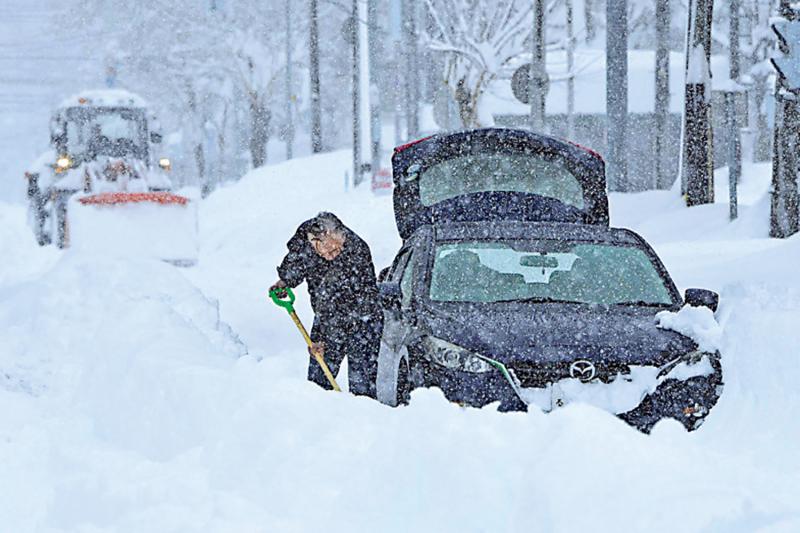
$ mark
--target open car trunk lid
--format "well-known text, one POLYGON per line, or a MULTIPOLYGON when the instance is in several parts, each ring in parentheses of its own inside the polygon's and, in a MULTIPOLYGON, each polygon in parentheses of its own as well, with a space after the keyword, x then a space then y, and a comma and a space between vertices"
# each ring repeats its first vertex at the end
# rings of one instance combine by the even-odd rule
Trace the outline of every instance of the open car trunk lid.
POLYGON ((551 221, 609 225, 604 162, 599 155, 579 146, 550 137, 523 130, 490 128, 433 136, 396 148, 393 156, 394 208, 398 231, 404 240, 420 226, 440 222, 457 222, 491 220, 531 221, 551 221))

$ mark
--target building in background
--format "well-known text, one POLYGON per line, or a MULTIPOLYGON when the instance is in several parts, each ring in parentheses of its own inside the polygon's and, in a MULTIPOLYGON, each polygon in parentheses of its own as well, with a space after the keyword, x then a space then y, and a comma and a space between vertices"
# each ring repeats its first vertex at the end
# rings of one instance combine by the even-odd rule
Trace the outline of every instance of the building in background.
MULTIPOLYGON (((656 171, 653 157, 655 142, 655 84, 654 80, 655 52, 651 50, 630 50, 628 54, 629 68, 628 102, 629 112, 628 174, 631 190, 638 191, 656 188, 656 171)), ((605 54, 603 50, 578 49, 576 55, 574 135, 569 139, 605 154, 607 148, 605 114, 605 54)), ((670 52, 670 98, 667 125, 666 159, 672 166, 667 170, 677 178, 680 151, 681 117, 683 106, 684 61, 682 52, 670 52)), ((518 101, 512 93, 510 79, 517 65, 511 65, 489 88, 486 105, 491 109, 498 125, 512 127, 527 127, 530 107, 518 101)), ((567 137, 565 59, 563 52, 551 52, 548 56, 548 69, 551 85, 546 104, 547 122, 550 134, 560 137, 567 137)), ((715 167, 725 166, 729 135, 726 130, 722 105, 713 105, 713 114, 715 167)), ((714 86, 724 86, 728 79, 728 56, 714 55, 711 62, 714 86)), ((742 104, 739 124, 747 123, 747 108, 742 104)), ((714 92, 712 104, 717 104, 718 95, 714 92)))

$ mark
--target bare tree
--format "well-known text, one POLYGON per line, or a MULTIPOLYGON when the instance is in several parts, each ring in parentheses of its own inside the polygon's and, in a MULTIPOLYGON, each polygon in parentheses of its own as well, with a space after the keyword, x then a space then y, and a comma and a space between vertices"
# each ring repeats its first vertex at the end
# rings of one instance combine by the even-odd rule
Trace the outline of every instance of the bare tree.
POLYGON ((445 55, 444 80, 454 97, 463 126, 468 128, 491 124, 493 119, 481 106, 481 100, 487 87, 496 77, 500 69, 519 56, 524 49, 523 42, 530 35, 532 3, 526 0, 424 0, 432 19, 434 31, 428 35, 428 47, 445 55))

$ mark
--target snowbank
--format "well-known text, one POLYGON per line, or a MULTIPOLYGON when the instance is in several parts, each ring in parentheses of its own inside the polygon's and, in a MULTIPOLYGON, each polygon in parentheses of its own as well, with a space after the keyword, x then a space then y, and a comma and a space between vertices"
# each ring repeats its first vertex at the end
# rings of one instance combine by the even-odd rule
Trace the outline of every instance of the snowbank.
POLYGON ((23 205, 9 204, 0 201, 0 249, 2 256, 0 263, 0 288, 27 280, 40 274, 51 266, 58 258, 59 252, 52 248, 42 249, 37 244, 32 230, 27 223, 28 214, 26 209, 23 205))
MULTIPOLYGON (((659 193, 612 197, 612 216, 658 235, 654 243, 683 286, 721 282, 721 345, 726 384, 722 398, 701 429, 688 435, 677 422, 663 422, 647 437, 603 411, 577 402, 545 416, 542 412, 499 414, 490 409, 464 409, 446 402, 437 390, 416 391, 409 407, 393 409, 366 399, 324 392, 304 380, 307 357, 301 340, 285 313, 268 303, 265 294, 290 234, 299 222, 323 209, 333 210, 372 245, 378 268, 386 264, 398 245, 389 197, 374 198, 366 188, 344 192, 343 176, 350 163, 350 153, 336 152, 253 171, 240 182, 215 193, 201 205, 201 257, 197 267, 179 270, 158 261, 109 257, 77 249, 53 256, 0 229, 0 244, 25 258, 13 267, 0 263, 0 510, 3 531, 25 532, 432 531, 795 531, 800 529, 800 461, 795 450, 800 433, 795 414, 798 407, 800 288, 791 272, 800 257, 797 239, 775 244, 762 237, 740 237, 722 227, 716 209, 680 209, 659 193), (690 232, 681 224, 688 215, 699 227, 690 232)), ((18 226, 22 211, 0 205, 0 218, 18 226)), ((308 322, 311 311, 301 306, 301 317, 308 322)))
POLYGON ((107 255, 126 256, 137 258, 154 258, 184 264, 193 264, 197 261, 199 245, 198 241, 197 198, 191 198, 187 204, 163 204, 152 202, 139 202, 110 205, 82 205, 77 197, 72 197, 69 203, 68 211, 70 247, 107 255))
MULTIPOLYGON (((300 223, 322 211, 333 211, 369 244, 377 271, 388 265, 401 244, 392 213, 392 196, 374 196, 369 189, 369 182, 354 190, 351 184, 345 186, 345 174, 352 171, 352 157, 349 151, 339 151, 287 162, 254 170, 235 184, 216 191, 201 205, 199 214, 201 243, 199 263, 202 268, 186 272, 202 289, 220 299, 223 313, 255 354, 274 354, 289 350, 294 354, 303 343, 285 312, 281 315, 267 297, 266 290, 277 278, 276 267, 286 253, 286 244, 300 223)), ((305 291, 303 287, 298 293, 298 313, 310 327, 312 316, 305 291)), ((299 373, 306 361, 292 357, 299 373)))

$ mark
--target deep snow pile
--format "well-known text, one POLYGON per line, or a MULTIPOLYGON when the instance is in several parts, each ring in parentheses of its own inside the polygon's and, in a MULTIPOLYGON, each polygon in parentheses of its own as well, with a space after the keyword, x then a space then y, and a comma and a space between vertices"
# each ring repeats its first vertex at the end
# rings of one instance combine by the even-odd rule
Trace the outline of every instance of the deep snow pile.
POLYGON ((106 254, 121 254, 160 259, 181 264, 195 264, 198 252, 198 235, 197 204, 200 199, 199 191, 189 189, 178 191, 179 197, 188 199, 187 203, 163 203, 151 201, 137 201, 108 205, 102 203, 83 205, 78 197, 73 197, 69 204, 69 247, 91 253, 106 254))
MULTIPOLYGON (((301 339, 284 313, 265 301, 287 238, 299 222, 323 209, 333 210, 372 245, 378 268, 386 265, 399 244, 388 197, 375 198, 366 190, 344 192, 342 178, 351 156, 343 151, 254 171, 237 184, 215 193, 201 205, 201 253, 199 266, 183 271, 157 262, 74 251, 58 257, 28 247, 28 235, 0 232, 0 248, 26 254, 24 263, 0 264, 0 372, 15 378, 0 382, 0 515, 4 531, 420 531, 800 531, 800 460, 795 452, 800 433, 795 414, 800 405, 795 376, 800 372, 800 283, 791 271, 800 261, 800 238, 778 243, 764 238, 757 215, 763 201, 745 207, 734 232, 724 204, 686 210, 666 192, 612 197, 612 219, 639 229, 653 242, 682 287, 703 286, 721 290, 721 340, 727 386, 719 404, 700 431, 688 435, 678 423, 663 423, 646 437, 603 411, 577 403, 552 413, 503 414, 451 406, 436 390, 416 392, 407 408, 392 409, 365 399, 323 392, 304 381, 306 359, 301 339)), ((2 206, 0 216, 17 225, 21 211, 2 206)), ((757 166, 746 173, 746 180, 763 180, 767 171, 757 166)), ((311 312, 303 305, 300 316, 308 322, 311 312)))

